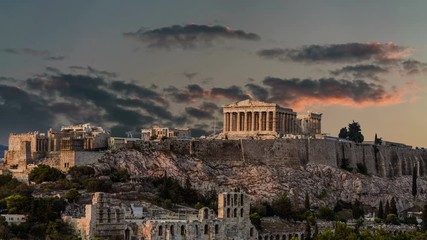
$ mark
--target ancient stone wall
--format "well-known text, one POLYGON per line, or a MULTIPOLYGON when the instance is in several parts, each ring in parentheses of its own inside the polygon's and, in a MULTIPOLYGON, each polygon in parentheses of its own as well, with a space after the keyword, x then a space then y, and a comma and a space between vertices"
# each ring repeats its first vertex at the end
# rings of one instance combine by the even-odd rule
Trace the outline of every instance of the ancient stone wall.
POLYGON ((220 164, 226 161, 228 165, 259 164, 265 164, 270 166, 287 167, 295 167, 302 166, 308 163, 322 164, 340 168, 344 161, 352 168, 356 170, 358 164, 366 166, 368 174, 377 175, 383 177, 396 177, 404 175, 411 175, 415 163, 418 167, 418 173, 423 176, 427 173, 427 151, 419 149, 411 149, 406 147, 392 146, 378 146, 367 144, 360 144, 330 140, 316 139, 287 139, 265 140, 252 140, 248 139, 234 140, 204 140, 203 139, 190 141, 167 141, 160 143, 156 146, 158 150, 169 151, 175 154, 179 154, 190 155, 199 159, 215 164, 220 164))

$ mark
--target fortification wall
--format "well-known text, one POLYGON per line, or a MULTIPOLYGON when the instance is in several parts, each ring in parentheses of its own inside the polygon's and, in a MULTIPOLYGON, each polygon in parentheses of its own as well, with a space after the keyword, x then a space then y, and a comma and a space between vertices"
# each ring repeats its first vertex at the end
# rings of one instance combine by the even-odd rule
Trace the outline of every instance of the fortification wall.
POLYGON ((411 175, 414 164, 418 164, 419 168, 418 173, 423 177, 427 172, 427 152, 424 150, 419 150, 396 146, 377 146, 366 144, 360 144, 319 139, 292 139, 258 140, 245 139, 237 140, 201 140, 181 141, 178 140, 161 142, 156 145, 157 150, 168 151, 174 154, 180 154, 189 155, 214 164, 226 164, 230 165, 253 164, 265 164, 270 166, 287 167, 297 167, 302 166, 309 162, 337 167, 340 168, 344 160, 349 166, 356 170, 358 164, 362 164, 366 166, 368 174, 377 175, 383 177, 395 177, 403 175, 411 175))

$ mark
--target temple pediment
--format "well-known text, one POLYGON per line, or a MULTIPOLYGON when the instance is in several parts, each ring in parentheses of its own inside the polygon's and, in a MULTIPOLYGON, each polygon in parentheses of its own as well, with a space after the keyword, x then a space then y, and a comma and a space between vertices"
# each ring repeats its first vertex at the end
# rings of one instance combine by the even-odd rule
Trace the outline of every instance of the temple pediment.
POLYGON ((246 100, 239 101, 229 104, 223 106, 226 107, 242 107, 246 106, 257 107, 271 107, 278 106, 277 104, 273 103, 269 103, 261 101, 248 99, 246 100))

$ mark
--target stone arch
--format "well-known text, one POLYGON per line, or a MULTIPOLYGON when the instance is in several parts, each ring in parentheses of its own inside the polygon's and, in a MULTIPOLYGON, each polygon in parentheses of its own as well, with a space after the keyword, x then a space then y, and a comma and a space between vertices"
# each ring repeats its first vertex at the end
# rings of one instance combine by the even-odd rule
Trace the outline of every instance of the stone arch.
POLYGON ((208 208, 204 208, 203 213, 203 219, 208 219, 208 208))

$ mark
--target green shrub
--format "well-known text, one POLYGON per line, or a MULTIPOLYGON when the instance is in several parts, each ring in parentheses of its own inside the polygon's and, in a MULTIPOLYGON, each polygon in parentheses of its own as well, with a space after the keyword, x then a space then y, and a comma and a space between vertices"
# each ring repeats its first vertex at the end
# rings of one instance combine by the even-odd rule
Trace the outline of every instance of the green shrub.
POLYGON ((51 166, 40 164, 42 165, 39 165, 30 172, 29 176, 29 180, 35 182, 35 183, 39 183, 47 181, 56 181, 65 177, 63 173, 59 170, 55 168, 49 167, 51 166))

